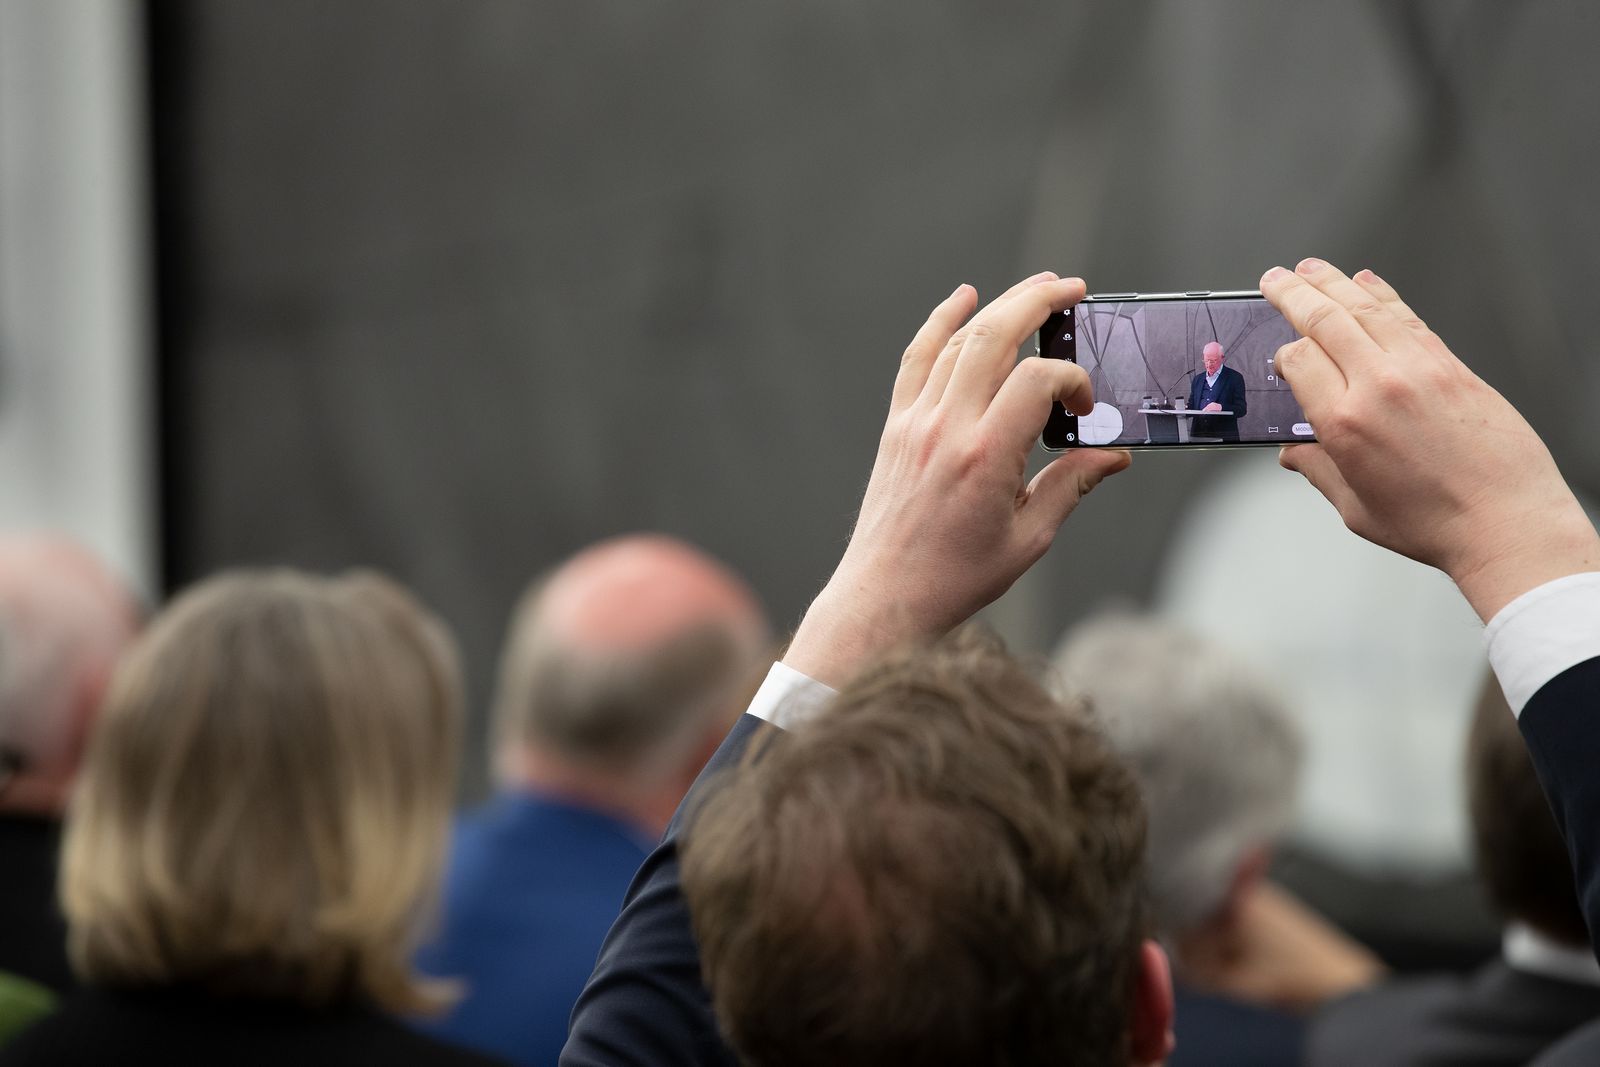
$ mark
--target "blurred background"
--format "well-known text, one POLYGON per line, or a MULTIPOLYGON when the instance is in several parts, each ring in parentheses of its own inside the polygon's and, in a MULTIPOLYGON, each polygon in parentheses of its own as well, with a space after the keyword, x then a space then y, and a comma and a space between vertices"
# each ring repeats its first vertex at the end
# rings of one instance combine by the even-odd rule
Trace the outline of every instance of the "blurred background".
MULTIPOLYGON (((1600 376, 1590 340, 1600 216, 1596 195, 1599 10, 1585 2, 1071 2, 734 4, 464 0, 0 0, 0 523, 69 529, 132 573, 152 598, 225 565, 379 566, 417 588, 457 629, 480 707, 512 602, 529 579, 595 538, 644 528, 700 543, 752 578, 780 626, 796 621, 846 541, 902 347, 933 304, 964 280, 987 296, 1044 267, 1085 276, 1092 291, 1252 288, 1264 268, 1314 254, 1387 277, 1467 361, 1530 417, 1577 488, 1600 494, 1600 453, 1591 442, 1600 376)), ((1441 577, 1367 549, 1268 452, 1144 455, 1075 516, 1054 551, 988 614, 1016 649, 1041 654, 1080 615, 1117 599, 1190 620, 1273 672, 1293 695, 1314 746, 1295 850, 1281 860, 1284 879, 1400 957, 1479 953, 1495 936, 1469 884, 1459 773, 1461 739, 1483 670, 1478 624, 1441 577)), ((482 790, 482 760, 471 759, 467 790, 482 790)))

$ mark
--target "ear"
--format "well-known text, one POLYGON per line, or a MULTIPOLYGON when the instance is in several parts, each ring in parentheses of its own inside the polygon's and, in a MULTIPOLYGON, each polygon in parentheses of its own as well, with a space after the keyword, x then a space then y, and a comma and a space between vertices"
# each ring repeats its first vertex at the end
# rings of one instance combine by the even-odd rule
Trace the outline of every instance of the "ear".
POLYGON ((1163 949, 1152 939, 1141 943, 1130 1025, 1130 1041, 1131 1063, 1136 1067, 1160 1064, 1170 1056, 1176 1046, 1173 1030, 1174 998, 1169 961, 1163 949))
POLYGON ((1266 845, 1259 845, 1246 850, 1237 865, 1232 882, 1218 912, 1219 919, 1224 927, 1233 928, 1244 909, 1244 905, 1265 879, 1271 863, 1271 848, 1266 845))

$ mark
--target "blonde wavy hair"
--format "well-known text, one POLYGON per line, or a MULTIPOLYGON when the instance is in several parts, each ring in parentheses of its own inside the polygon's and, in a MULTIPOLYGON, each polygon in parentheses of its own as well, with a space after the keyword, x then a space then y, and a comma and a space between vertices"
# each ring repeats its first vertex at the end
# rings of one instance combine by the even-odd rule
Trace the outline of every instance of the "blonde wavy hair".
POLYGON ((412 950, 436 904, 460 739, 460 682, 455 649, 445 629, 403 588, 370 572, 323 578, 283 570, 218 575, 176 599, 134 646, 113 679, 67 822, 61 888, 75 970, 88 983, 119 986, 198 985, 221 995, 278 998, 318 1005, 357 1000, 397 1013, 436 1007, 445 991, 420 981, 408 965, 412 950))

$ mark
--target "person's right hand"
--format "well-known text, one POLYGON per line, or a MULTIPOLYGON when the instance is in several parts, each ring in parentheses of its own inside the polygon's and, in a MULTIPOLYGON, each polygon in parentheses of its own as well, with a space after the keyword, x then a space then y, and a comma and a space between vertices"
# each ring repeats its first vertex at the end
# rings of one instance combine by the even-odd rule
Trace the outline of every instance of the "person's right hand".
POLYGON ((1519 594, 1563 575, 1600 569, 1600 541, 1536 432, 1505 399, 1467 368, 1384 281, 1368 270, 1350 278, 1321 260, 1306 259, 1292 273, 1277 266, 1262 276, 1261 291, 1304 337, 1279 349, 1275 362, 1314 429, 1318 443, 1285 447, 1279 458, 1284 467, 1300 472, 1333 504, 1349 528, 1366 539, 1447 572, 1485 622, 1519 594))
POLYGON ((1220 412, 1222 409, 1220 402, 1213 402, 1206 405, 1202 410, 1206 412, 1220 412))
POLYGON ((784 663, 826 684, 842 685, 866 660, 901 642, 940 636, 995 599, 1047 550, 1068 513, 1102 478, 1129 465, 1129 453, 1088 448, 1069 451, 1027 481, 1026 460, 1056 402, 1083 416, 1094 406, 1087 374, 1073 362, 1035 357, 1016 361, 1018 347, 1039 329, 1048 315, 1071 306, 1084 296, 1084 282, 1045 273, 1023 281, 973 316, 977 293, 964 284, 936 308, 904 353, 872 473, 850 541, 833 576, 806 613, 784 657, 784 663))

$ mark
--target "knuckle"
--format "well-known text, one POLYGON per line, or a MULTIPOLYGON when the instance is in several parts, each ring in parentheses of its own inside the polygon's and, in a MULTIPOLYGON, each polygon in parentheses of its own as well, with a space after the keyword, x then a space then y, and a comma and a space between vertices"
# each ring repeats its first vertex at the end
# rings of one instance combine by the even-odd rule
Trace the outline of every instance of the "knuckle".
POLYGON ((1300 368, 1309 350, 1309 341, 1305 337, 1282 345, 1277 351, 1275 357, 1276 364, 1281 374, 1291 374, 1300 368))
POLYGON ((908 420, 905 436, 908 445, 906 452, 915 468, 922 469, 932 464, 943 449, 946 438, 946 428, 942 419, 935 417, 913 421, 908 420))
POLYGON ((1414 376, 1397 373, 1394 369, 1386 367, 1375 372, 1371 378, 1371 385, 1382 403, 1389 405, 1398 403, 1406 399, 1414 388, 1416 380, 1414 376))
POLYGON ((998 337, 998 330, 991 322, 979 322, 973 324, 968 330, 968 339, 979 344, 986 344, 998 337))
POLYGON ((1055 540, 1056 531, 1047 524, 1042 524, 1027 536, 1025 551, 1029 560, 1037 560, 1046 554, 1055 540))
POLYGON ((1042 357, 1030 356, 1020 361, 1013 373, 1020 375, 1029 385, 1050 386, 1056 379, 1057 368, 1051 364, 1065 367, 1069 365, 1057 360, 1047 360, 1042 357))
POLYGON ((1335 306, 1328 302, 1319 302, 1310 307, 1304 316, 1305 332, 1309 334, 1316 333, 1330 322, 1336 314, 1335 306))
POLYGON ((1408 328, 1414 333, 1418 341, 1424 345, 1443 347, 1443 341, 1421 319, 1413 317, 1407 323, 1408 328))
POLYGON ((956 452, 956 469, 963 480, 969 478, 986 469, 993 451, 992 443, 986 438, 980 435, 961 446, 956 452))
POLYGON ((1374 319, 1384 317, 1387 313, 1387 309, 1377 301, 1368 299, 1357 302, 1351 309, 1353 314, 1361 319, 1374 319))
POLYGON ((1355 430, 1357 421, 1348 410, 1338 410, 1327 414, 1317 421, 1316 429, 1319 439, 1328 440, 1337 440, 1349 437, 1355 430))

